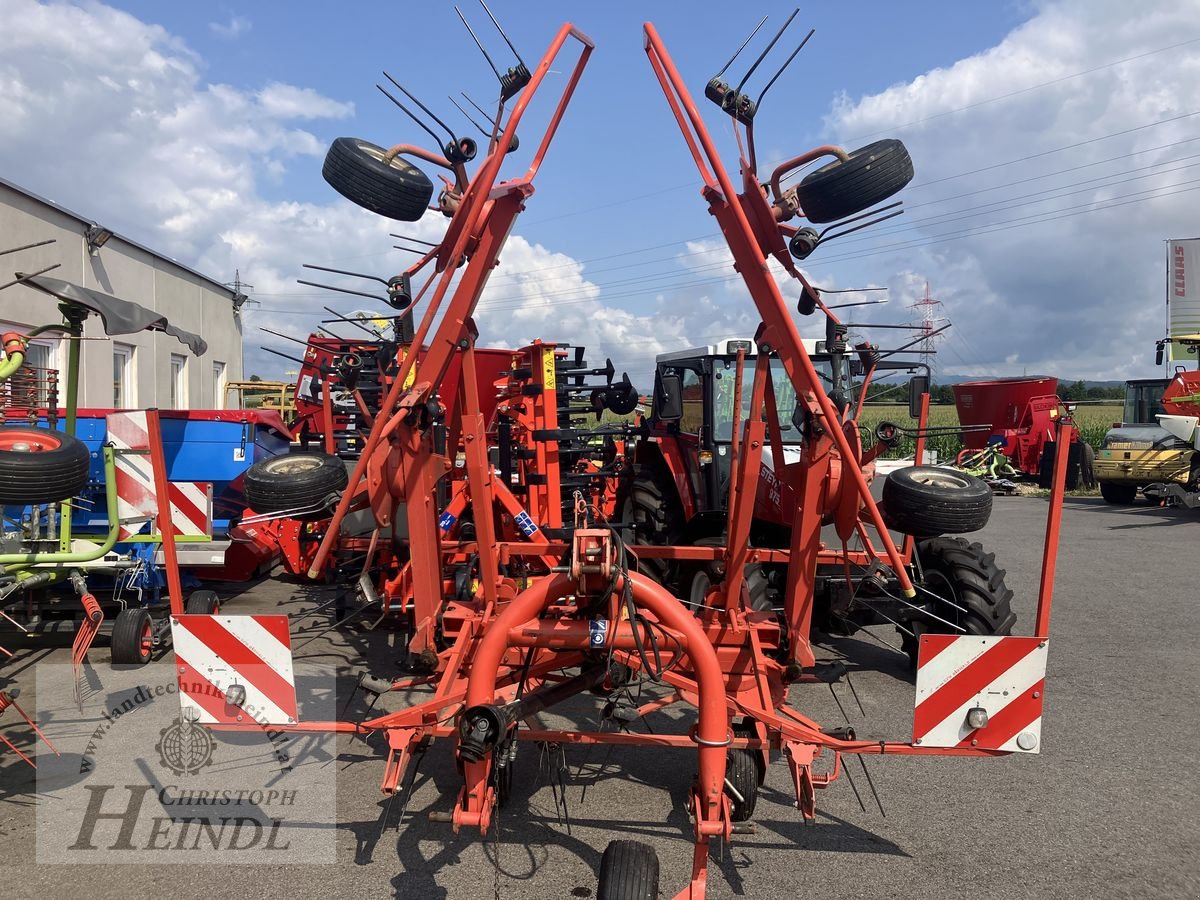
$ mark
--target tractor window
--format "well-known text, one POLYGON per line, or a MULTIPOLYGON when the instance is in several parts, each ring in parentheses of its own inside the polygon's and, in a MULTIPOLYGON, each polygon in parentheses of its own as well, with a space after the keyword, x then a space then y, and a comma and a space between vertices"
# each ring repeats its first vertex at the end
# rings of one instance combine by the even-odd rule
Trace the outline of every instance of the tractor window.
POLYGON ((699 434, 704 421, 704 413, 703 408, 704 402, 702 382, 699 373, 695 370, 683 367, 675 369, 668 369, 667 371, 681 376, 682 382, 682 406, 683 414, 678 426, 681 432, 692 434, 699 434))
MULTIPOLYGON (((733 427, 733 396, 736 377, 736 360, 717 361, 714 366, 714 407, 715 421, 714 438, 718 441, 730 441, 733 427)), ((799 443, 799 437, 791 423, 796 404, 796 392, 780 361, 776 359, 771 361, 771 373, 783 443, 799 443)), ((744 371, 741 402, 742 407, 740 420, 743 424, 748 417, 753 378, 754 359, 747 359, 744 371)), ((827 360, 813 359, 824 388, 829 390, 831 369, 827 360)))
POLYGON ((1157 424, 1156 415, 1165 412, 1162 402, 1162 395, 1169 381, 1155 381, 1147 383, 1132 383, 1127 385, 1123 421, 1128 424, 1157 424))

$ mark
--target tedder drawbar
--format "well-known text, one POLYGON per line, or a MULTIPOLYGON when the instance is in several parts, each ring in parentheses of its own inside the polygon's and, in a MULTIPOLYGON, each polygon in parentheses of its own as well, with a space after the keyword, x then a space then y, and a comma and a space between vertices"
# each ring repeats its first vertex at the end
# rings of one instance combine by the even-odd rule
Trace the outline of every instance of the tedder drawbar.
MULTIPOLYGON (((690 876, 674 897, 703 898, 711 843, 755 830, 750 817, 772 750, 786 757, 801 817, 815 817, 815 792, 839 778, 844 754, 992 756, 1038 750, 1051 597, 1067 454, 1058 454, 1033 637, 1009 636, 1011 617, 991 628, 970 604, 982 596, 1007 605, 1010 596, 988 553, 957 538, 957 561, 935 578, 925 572, 918 541, 981 527, 953 524, 961 493, 977 497, 976 481, 946 470, 915 466, 906 471, 907 497, 925 496, 925 508, 890 516, 869 491, 878 441, 864 448, 852 396, 838 388, 853 356, 842 324, 794 264, 837 235, 788 222, 847 222, 898 192, 913 175, 901 143, 883 140, 851 154, 831 145, 800 154, 764 177, 756 169, 753 123, 762 103, 715 77, 704 91, 732 121, 740 149, 736 178, 726 168, 655 27, 645 25, 645 52, 702 180, 702 196, 717 221, 762 323, 750 347, 735 350, 736 398, 745 372, 749 403, 734 403, 733 440, 720 448, 730 461, 708 518, 723 520, 704 542, 644 542, 646 506, 631 498, 651 445, 675 433, 689 386, 660 368, 654 400, 657 428, 627 428, 635 463, 610 469, 626 491, 624 502, 598 503, 596 493, 561 479, 558 445, 570 429, 527 428, 500 468, 499 435, 482 413, 473 315, 594 48, 588 36, 566 23, 535 68, 519 62, 499 76, 501 101, 485 148, 453 134, 442 152, 339 138, 325 161, 325 178, 348 198, 391 219, 417 220, 432 199, 433 185, 404 155, 449 172, 436 206, 449 220, 445 237, 402 275, 405 315, 423 309, 412 342, 422 351, 400 357, 354 467, 313 554, 310 573, 322 573, 350 514, 368 509, 375 522, 363 549, 390 562, 363 570, 366 591, 408 631, 410 659, 426 671, 414 679, 360 677, 360 688, 376 696, 422 685, 430 692, 422 701, 359 721, 310 722, 295 714, 295 691, 256 660, 275 656, 288 634, 279 617, 174 616, 176 659, 182 698, 201 721, 222 728, 273 726, 292 731, 382 734, 388 747, 382 790, 393 795, 411 788, 416 763, 434 740, 445 740, 456 758, 463 781, 447 810, 430 813, 430 820, 486 833, 511 792, 518 743, 647 746, 691 751, 698 771, 687 804, 695 848, 690 876), (906 610, 917 646, 917 698, 911 739, 861 741, 848 726, 824 727, 794 706, 806 684, 823 680, 812 646, 814 603, 836 581, 848 606, 906 610), (648 680, 664 686, 655 700, 627 710, 632 718, 677 703, 696 708, 684 734, 548 728, 535 721, 542 710, 590 692, 632 703, 629 687, 648 680), (499 177, 529 105, 557 63, 562 90, 527 170, 499 177), (768 263, 779 266, 800 289, 800 314, 825 317, 824 370, 818 373, 768 263), (781 494, 781 539, 766 547, 752 540, 761 495, 781 494), (664 571, 694 562, 713 563, 699 601, 685 602, 664 571), (774 601, 751 603, 750 574, 761 564, 783 573, 774 601), (183 647, 240 646, 222 665, 197 671, 183 647), (790 189, 783 182, 806 164, 831 159, 790 189), (778 392, 793 394, 791 415, 781 422, 778 392), (558 62, 568 46, 579 49, 573 64, 558 62), (473 176, 466 168, 482 148, 473 176)), ((598 897, 613 900, 658 897, 659 865, 652 847, 617 839, 603 852, 598 897)), ((507 432, 551 403, 558 350, 534 343, 513 377, 524 384, 500 404, 511 413, 507 432)), ((1059 417, 1057 441, 1071 441, 1070 418, 1059 417)), ((316 511, 324 501, 314 493, 294 505, 316 511)), ((868 381, 878 358, 864 356, 868 381)), ((705 477, 684 467, 681 479, 705 477)))

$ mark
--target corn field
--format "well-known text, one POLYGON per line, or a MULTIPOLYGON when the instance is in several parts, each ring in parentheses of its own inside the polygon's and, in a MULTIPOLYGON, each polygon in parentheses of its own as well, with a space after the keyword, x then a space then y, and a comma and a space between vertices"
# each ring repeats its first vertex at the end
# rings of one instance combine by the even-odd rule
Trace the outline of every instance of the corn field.
MULTIPOLYGON (((1105 433, 1122 415, 1122 405, 1118 403, 1078 405, 1074 415, 1075 423, 1083 440, 1099 451, 1105 433)), ((860 423, 864 430, 873 434, 875 428, 881 421, 890 421, 903 428, 916 428, 916 422, 908 416, 907 404, 881 404, 865 404, 860 423)), ((953 460, 964 445, 958 434, 931 435, 926 442, 927 448, 937 452, 938 462, 953 460)), ((929 422, 931 429, 958 426, 957 409, 952 405, 935 405, 930 407, 929 422)), ((911 456, 915 451, 915 441, 907 438, 886 456, 893 458, 911 456)), ((864 444, 869 440, 864 433, 864 444)))

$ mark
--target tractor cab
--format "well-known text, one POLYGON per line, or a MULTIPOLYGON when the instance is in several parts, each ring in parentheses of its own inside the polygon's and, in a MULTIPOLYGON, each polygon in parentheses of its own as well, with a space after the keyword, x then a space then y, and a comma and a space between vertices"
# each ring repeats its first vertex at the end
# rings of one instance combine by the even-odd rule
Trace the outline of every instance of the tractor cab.
MULTIPOLYGON (((750 402, 757 352, 756 344, 750 339, 726 339, 711 345, 661 355, 657 358, 652 410, 649 419, 650 434, 658 436, 665 450, 678 458, 671 461, 682 466, 677 471, 686 472, 696 513, 716 513, 725 509, 736 420, 743 424, 750 415, 750 402), (738 389, 738 353, 743 355, 740 395, 738 389)), ((785 463, 798 460, 801 431, 793 421, 797 400, 795 390, 779 358, 770 359, 771 380, 780 427, 785 463)), ((836 375, 845 368, 834 364, 833 355, 825 352, 822 340, 804 340, 804 345, 829 395, 849 394, 849 377, 836 375)), ((772 448, 767 447, 763 455, 764 469, 775 469, 772 448)))

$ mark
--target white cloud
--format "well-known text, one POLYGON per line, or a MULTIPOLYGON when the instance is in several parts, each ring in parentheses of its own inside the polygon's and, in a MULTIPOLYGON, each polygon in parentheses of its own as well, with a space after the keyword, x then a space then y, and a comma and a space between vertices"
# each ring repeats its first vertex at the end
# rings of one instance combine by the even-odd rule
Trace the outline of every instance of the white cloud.
POLYGON ((1152 343, 1163 328, 1162 240, 1193 234, 1198 170, 1196 130, 1200 116, 1177 118, 1200 110, 1200 43, 1157 51, 1195 36, 1194 7, 1164 0, 1139 4, 1136 16, 1125 3, 1108 0, 1046 0, 1035 5, 1035 14, 995 47, 869 97, 837 99, 825 123, 831 135, 854 146, 885 135, 901 136, 912 154, 917 175, 903 195, 910 214, 861 237, 830 245, 809 260, 817 271, 834 255, 847 257, 840 265, 877 273, 899 265, 931 281, 955 327, 940 361, 945 369, 1012 373, 1016 364, 1074 377, 1123 378, 1152 369, 1152 343), (882 244, 909 244, 883 252, 882 244))
POLYGON ((246 17, 238 15, 232 15, 227 23, 210 22, 208 26, 211 31, 221 37, 232 40, 251 30, 252 22, 246 17))

